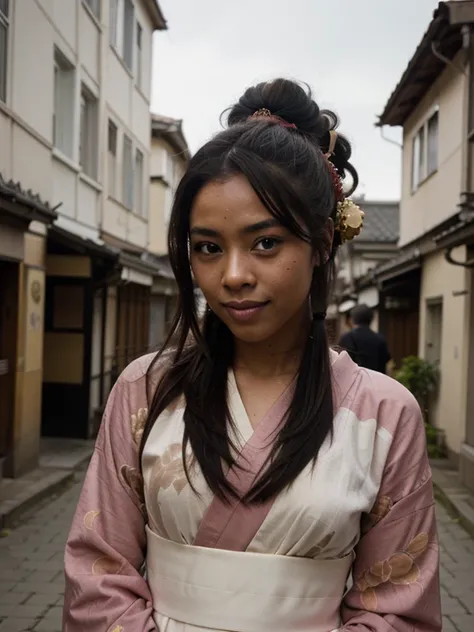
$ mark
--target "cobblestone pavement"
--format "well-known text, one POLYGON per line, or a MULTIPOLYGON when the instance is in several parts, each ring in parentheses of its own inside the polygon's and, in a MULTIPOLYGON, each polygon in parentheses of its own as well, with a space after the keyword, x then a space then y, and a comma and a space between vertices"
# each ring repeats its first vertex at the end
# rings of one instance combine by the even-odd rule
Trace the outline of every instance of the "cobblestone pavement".
MULTIPOLYGON (((59 497, 43 505, 29 516, 6 537, 0 539, 0 632, 20 632, 26 630, 38 632, 61 632, 63 582, 63 551, 81 485, 82 476, 78 475, 76 483, 59 497)), ((441 546, 441 577, 444 620, 443 632, 474 632, 474 541, 446 512, 442 507, 438 506, 438 524, 441 546)))

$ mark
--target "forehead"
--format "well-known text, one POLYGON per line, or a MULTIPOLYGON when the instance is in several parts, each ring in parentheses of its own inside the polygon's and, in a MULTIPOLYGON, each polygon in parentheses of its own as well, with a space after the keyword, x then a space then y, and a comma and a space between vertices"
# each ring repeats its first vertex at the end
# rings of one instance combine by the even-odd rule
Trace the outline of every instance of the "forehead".
POLYGON ((214 227, 218 225, 237 228, 272 218, 272 216, 260 200, 244 176, 238 175, 222 181, 209 183, 202 188, 195 200, 191 211, 190 226, 202 225, 214 227))

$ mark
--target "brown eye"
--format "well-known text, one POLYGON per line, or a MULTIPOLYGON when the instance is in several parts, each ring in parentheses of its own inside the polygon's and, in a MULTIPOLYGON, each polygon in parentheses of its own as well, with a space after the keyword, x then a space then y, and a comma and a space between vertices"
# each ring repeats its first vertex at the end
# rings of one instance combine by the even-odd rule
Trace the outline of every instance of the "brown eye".
POLYGON ((220 247, 215 244, 208 242, 202 242, 195 245, 193 249, 196 252, 208 255, 218 254, 220 251, 220 247))
POLYGON ((266 252, 271 251, 276 248, 280 244, 281 244, 283 240, 272 237, 265 237, 258 241, 255 249, 266 252))

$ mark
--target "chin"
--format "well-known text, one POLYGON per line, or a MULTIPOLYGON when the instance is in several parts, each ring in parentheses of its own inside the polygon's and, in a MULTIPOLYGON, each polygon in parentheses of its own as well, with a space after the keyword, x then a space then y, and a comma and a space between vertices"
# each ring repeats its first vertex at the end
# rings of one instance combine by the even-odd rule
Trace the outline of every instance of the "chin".
POLYGON ((245 343, 256 344, 264 342, 274 336, 276 332, 275 330, 256 326, 241 326, 243 327, 230 326, 226 323, 233 336, 235 339, 245 343))

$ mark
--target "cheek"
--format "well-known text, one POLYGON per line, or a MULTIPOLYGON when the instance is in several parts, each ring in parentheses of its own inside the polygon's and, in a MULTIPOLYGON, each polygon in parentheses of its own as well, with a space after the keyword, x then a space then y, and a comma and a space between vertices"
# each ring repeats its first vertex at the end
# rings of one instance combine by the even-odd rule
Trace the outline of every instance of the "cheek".
POLYGON ((293 295, 303 292, 309 292, 313 273, 313 264, 311 260, 311 255, 305 257, 300 254, 288 258, 278 264, 275 269, 274 283, 279 286, 287 292, 293 295))
POLYGON ((219 281, 217 267, 210 265, 205 265, 196 258, 191 257, 191 270, 196 283, 204 294, 214 292, 219 281))

